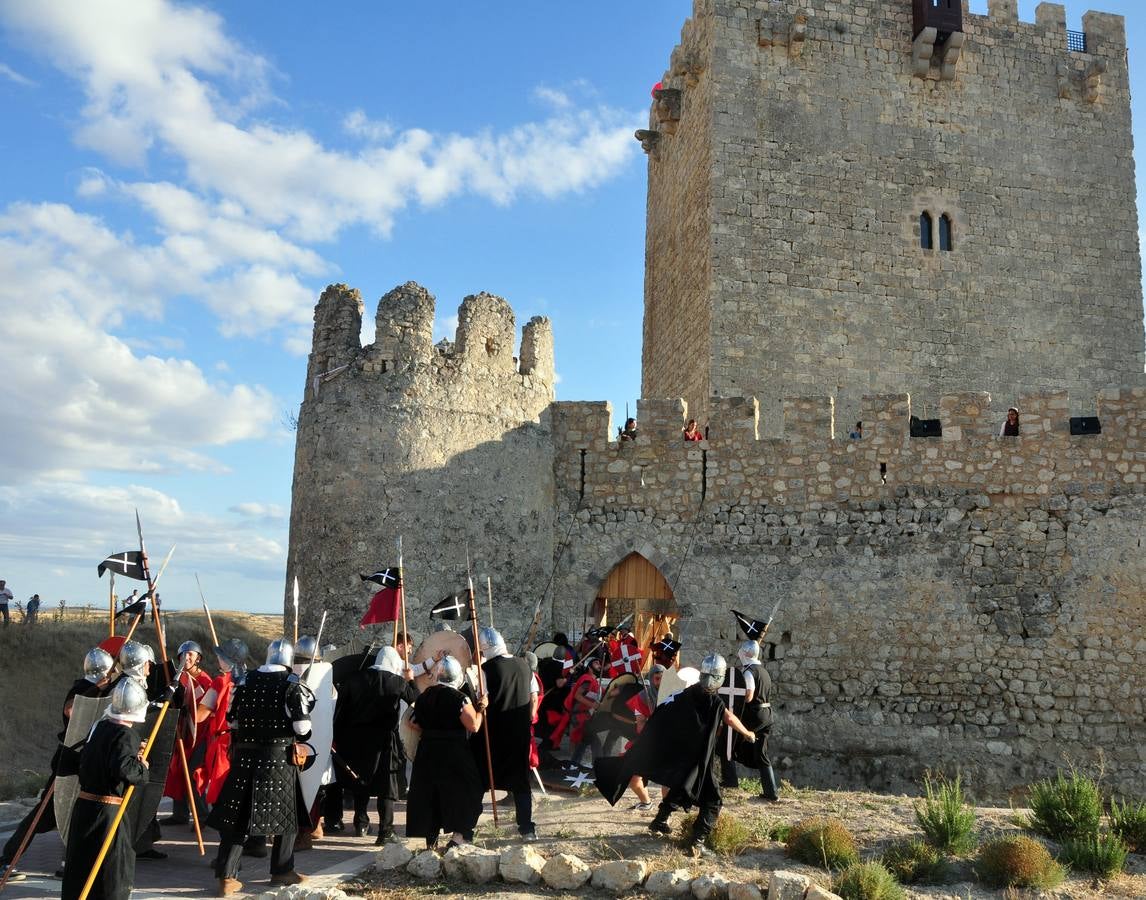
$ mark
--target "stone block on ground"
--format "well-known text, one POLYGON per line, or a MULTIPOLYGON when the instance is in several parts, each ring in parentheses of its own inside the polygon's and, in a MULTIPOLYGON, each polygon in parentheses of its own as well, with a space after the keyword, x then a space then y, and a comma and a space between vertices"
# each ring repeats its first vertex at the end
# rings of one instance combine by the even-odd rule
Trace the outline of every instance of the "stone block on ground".
POLYGON ((377 854, 376 867, 381 870, 393 870, 407 865, 413 857, 414 853, 401 842, 392 842, 386 844, 382 850, 377 854))
POLYGON ((690 895, 692 877, 690 872, 686 869, 669 870, 654 872, 648 876, 645 885, 645 890, 651 897, 678 897, 690 895))
POLYGON ((442 869, 442 862, 436 853, 431 850, 424 850, 413 858, 409 863, 406 870, 413 877, 425 880, 432 880, 440 877, 442 869))
POLYGON ((546 861, 542 855, 532 847, 524 845, 509 848, 502 852, 499 862, 499 867, 501 878, 509 883, 536 884, 541 880, 541 874, 546 861))
POLYGON ((806 891, 811 884, 811 879, 801 873, 784 870, 777 870, 772 873, 768 888, 768 900, 803 900, 806 891))
POLYGON ((442 858, 442 866, 446 877, 452 880, 459 880, 474 884, 484 884, 494 880, 498 874, 499 852, 477 847, 471 844, 449 848, 442 858))
POLYGON ((641 860, 620 859, 606 862, 596 867, 592 874, 591 883, 594 888, 605 890, 614 894, 620 894, 640 884, 644 881, 647 870, 646 864, 641 860))
POLYGON ((759 888, 754 884, 742 883, 734 883, 729 885, 728 890, 728 900, 763 900, 763 895, 759 888))
POLYGON ((579 858, 571 854, 562 853, 548 859, 542 870, 541 876, 546 885, 553 888, 563 890, 576 890, 583 886, 591 877, 592 871, 590 867, 579 858))
POLYGON ((707 874, 698 877, 692 881, 691 886, 692 896, 698 900, 726 900, 730 884, 728 880, 717 874, 707 874))
POLYGON ((813 884, 808 890, 805 896, 805 900, 842 900, 839 896, 833 893, 819 885, 813 884))

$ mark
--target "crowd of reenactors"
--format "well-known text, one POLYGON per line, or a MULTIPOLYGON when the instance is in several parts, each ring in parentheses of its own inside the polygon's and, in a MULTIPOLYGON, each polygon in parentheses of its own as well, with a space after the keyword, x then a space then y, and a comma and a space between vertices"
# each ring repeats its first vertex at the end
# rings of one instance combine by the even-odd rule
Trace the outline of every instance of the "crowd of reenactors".
POLYGON ((526 842, 538 840, 533 815, 533 782, 556 778, 577 786, 592 781, 612 805, 632 790, 635 811, 656 811, 648 828, 666 835, 673 812, 698 807, 689 845, 698 856, 721 808, 721 786, 736 785, 736 763, 758 770, 765 801, 779 799, 766 741, 772 726, 771 684, 757 639, 743 642, 731 673, 723 657, 709 652, 694 671, 677 663, 681 644, 668 634, 642 649, 628 629, 589 629, 575 649, 562 634, 519 656, 511 655, 500 632, 489 626, 470 639, 442 624, 413 652, 408 636, 324 663, 315 638, 271 641, 256 668, 243 641, 225 640, 211 652, 219 674, 205 672, 203 647, 191 640, 180 645, 176 660, 158 662, 147 643, 132 641, 86 653, 80 676, 65 695, 59 741, 41 803, 22 821, 3 849, 0 865, 16 878, 15 860, 35 834, 59 827, 66 847, 62 870, 62 898, 125 898, 131 894, 137 860, 162 860, 159 798, 171 797, 173 814, 161 824, 205 826, 219 832, 214 861, 217 897, 237 894, 242 857, 268 857, 271 885, 300 884, 308 879, 295 866, 295 855, 329 833, 369 834, 374 802, 376 845, 397 839, 394 805, 405 799, 405 835, 437 850, 472 842, 487 790, 504 791, 512 802, 517 833, 526 842), (659 805, 648 790, 660 786, 659 805))

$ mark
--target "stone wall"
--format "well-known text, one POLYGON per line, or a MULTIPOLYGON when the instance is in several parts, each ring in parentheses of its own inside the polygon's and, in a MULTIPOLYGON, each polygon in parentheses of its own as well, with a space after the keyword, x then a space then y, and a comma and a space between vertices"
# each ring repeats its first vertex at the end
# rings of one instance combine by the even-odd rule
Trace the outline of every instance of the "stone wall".
POLYGON ((1143 371, 1142 301, 1125 37, 1122 17, 1087 13, 1087 52, 1068 52, 1063 6, 1043 2, 1034 23, 1018 22, 1013 3, 993 3, 989 17, 965 14, 961 49, 913 45, 912 4, 906 0, 698 0, 663 84, 679 93, 676 130, 662 123, 649 162, 650 174, 643 394, 684 397, 703 423, 709 395, 758 397, 767 434, 774 434, 785 395, 834 395, 838 421, 853 423, 864 394, 912 389, 918 411, 936 412, 940 395, 974 386, 1002 399, 1061 386, 1083 399, 1143 371), (953 251, 920 249, 920 214, 953 221, 953 251), (690 79, 676 61, 681 54, 697 60, 690 79))
POLYGON ((557 565, 551 620, 555 628, 576 629, 609 570, 634 550, 656 563, 673 588, 683 616, 684 662, 695 665, 708 649, 732 654, 738 641, 730 607, 764 614, 783 601, 769 640, 769 668, 778 688, 776 749, 795 760, 794 781, 902 787, 928 767, 964 768, 980 795, 1002 792, 1069 760, 1089 764, 1103 758, 1112 785, 1140 792, 1146 777, 1146 728, 1143 724, 1146 570, 1139 546, 1146 513, 1146 388, 1105 391, 1087 405, 1102 418, 1102 435, 1072 436, 1068 431, 1069 396, 1059 391, 1024 396, 1021 436, 997 436, 1004 412, 981 393, 946 396, 939 403, 944 435, 926 439, 907 436, 912 399, 903 394, 864 399, 865 437, 858 442, 831 438, 831 398, 790 400, 784 438, 758 440, 758 408, 752 399, 713 401, 710 440, 686 445, 679 435, 687 410, 683 401, 641 401, 642 436, 634 443, 610 443, 605 404, 556 403, 552 414, 558 533, 573 530, 557 565))
MULTIPOLYGON (((539 419, 553 399, 554 377, 551 328, 547 319, 534 318, 523 329, 519 360, 513 356, 516 337, 513 312, 504 300, 484 293, 468 297, 461 303, 456 340, 431 346, 435 299, 419 285, 410 282, 385 295, 379 302, 375 343, 360 347, 362 303, 357 291, 338 284, 325 290, 316 308, 314 344, 297 434, 287 578, 298 576, 303 597, 303 632, 314 629, 322 609, 332 612, 327 626, 330 639, 340 643, 355 633, 372 591, 357 575, 397 563, 397 538, 403 538, 409 630, 425 634, 428 608, 447 594, 465 588, 467 551, 484 601, 487 574, 492 578, 494 594, 508 606, 539 593, 551 567, 553 532, 551 442, 539 419)), ((284 603, 290 617, 290 590, 284 603)))

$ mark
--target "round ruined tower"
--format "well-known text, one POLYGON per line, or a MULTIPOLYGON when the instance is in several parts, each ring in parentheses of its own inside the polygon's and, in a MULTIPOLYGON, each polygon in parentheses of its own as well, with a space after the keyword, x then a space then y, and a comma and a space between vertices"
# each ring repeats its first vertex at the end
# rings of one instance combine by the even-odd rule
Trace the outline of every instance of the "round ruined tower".
MULTIPOLYGON (((554 396, 553 340, 549 320, 537 316, 523 327, 518 357, 514 314, 506 300, 483 292, 466 297, 459 308, 456 340, 432 344, 435 298, 421 286, 410 281, 384 295, 377 306, 375 343, 362 347, 360 341, 363 305, 359 292, 344 285, 329 285, 316 304, 313 344, 298 422, 287 577, 300 579, 302 631, 315 628, 323 609, 329 610, 328 635, 341 642, 354 633, 374 589, 358 577, 398 563, 398 539, 402 539, 409 630, 423 633, 428 609, 443 596, 466 587, 467 549, 476 583, 492 579, 496 625, 512 629, 542 589, 552 560, 553 502, 551 447, 543 415, 554 396)), ((289 622, 293 614, 289 588, 285 604, 289 622)))

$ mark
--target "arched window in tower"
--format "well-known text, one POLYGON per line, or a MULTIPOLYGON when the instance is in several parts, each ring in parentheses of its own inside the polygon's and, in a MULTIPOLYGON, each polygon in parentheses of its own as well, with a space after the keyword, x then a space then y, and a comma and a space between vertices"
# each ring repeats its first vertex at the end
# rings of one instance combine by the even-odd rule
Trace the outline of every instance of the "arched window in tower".
POLYGON ((925 211, 920 216, 919 224, 920 234, 920 245, 923 250, 933 250, 933 221, 931 215, 925 211))
POLYGON ((939 250, 944 251, 951 251, 953 248, 952 235, 952 224, 949 216, 944 214, 939 218, 938 237, 938 242, 939 250))

